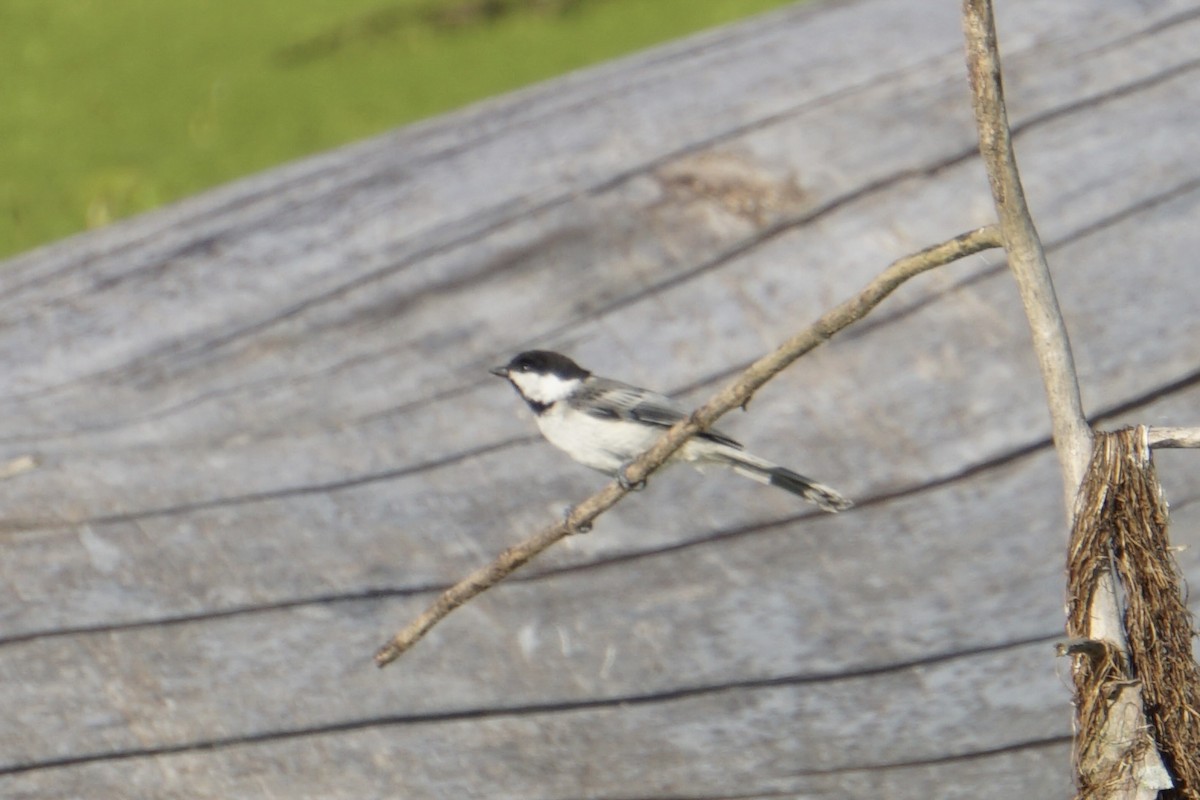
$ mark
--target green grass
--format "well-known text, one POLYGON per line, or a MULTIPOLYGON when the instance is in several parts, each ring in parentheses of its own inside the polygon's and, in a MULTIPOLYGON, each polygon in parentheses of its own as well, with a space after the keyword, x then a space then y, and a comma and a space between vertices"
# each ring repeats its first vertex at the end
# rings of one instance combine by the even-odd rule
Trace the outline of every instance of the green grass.
POLYGON ((4 0, 0 5, 0 257, 117 219, 249 173, 577 68, 781 5, 787 0, 246 0, 4 0))

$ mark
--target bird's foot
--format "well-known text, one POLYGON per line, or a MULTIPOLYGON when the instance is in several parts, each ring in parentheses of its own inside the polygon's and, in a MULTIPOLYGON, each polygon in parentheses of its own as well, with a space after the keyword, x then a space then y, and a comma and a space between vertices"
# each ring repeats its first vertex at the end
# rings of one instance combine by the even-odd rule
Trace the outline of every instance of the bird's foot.
POLYGON ((627 462, 618 469, 616 475, 617 481, 621 488, 627 491, 642 491, 646 486, 646 480, 643 479, 635 483, 630 481, 626 473, 632 462, 627 462))
POLYGON ((578 524, 572 523, 572 517, 576 509, 576 506, 567 506, 564 511, 564 521, 568 528, 569 534, 582 534, 590 532, 593 526, 591 522, 586 522, 578 524))

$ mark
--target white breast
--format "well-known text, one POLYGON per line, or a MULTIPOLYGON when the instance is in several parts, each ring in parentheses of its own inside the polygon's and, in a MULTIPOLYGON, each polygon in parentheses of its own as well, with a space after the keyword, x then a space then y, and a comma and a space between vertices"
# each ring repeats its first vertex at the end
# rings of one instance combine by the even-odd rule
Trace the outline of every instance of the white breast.
POLYGON ((614 474, 624 464, 651 446, 663 430, 632 422, 594 417, 571 408, 564 402, 559 402, 537 417, 538 426, 547 440, 581 464, 608 474, 614 474))

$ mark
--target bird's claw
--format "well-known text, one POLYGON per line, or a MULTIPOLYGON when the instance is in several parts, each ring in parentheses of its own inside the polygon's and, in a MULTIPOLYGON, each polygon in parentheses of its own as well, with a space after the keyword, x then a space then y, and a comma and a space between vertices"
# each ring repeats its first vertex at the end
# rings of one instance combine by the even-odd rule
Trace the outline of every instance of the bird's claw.
POLYGON ((617 481, 621 488, 627 491, 642 491, 646 486, 646 480, 643 479, 635 483, 630 480, 626 473, 630 464, 623 464, 618 470, 616 475, 617 481))
POLYGON ((590 532, 593 528, 591 521, 577 524, 572 523, 572 517, 575 511, 576 506, 567 506, 564 511, 564 521, 568 528, 569 533, 574 534, 582 534, 590 532))

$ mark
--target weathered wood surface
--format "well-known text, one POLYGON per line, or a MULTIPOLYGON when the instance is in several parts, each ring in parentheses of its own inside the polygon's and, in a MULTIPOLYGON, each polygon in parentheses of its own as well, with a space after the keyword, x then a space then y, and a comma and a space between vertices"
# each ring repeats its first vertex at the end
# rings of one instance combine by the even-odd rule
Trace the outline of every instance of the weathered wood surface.
MULTIPOLYGON (((701 398, 728 374, 858 287, 893 258, 990 220, 986 182, 976 161, 955 3, 864 0, 790 10, 575 75, 435 121, 289 166, 0 265, 0 474, 0 587, 0 794, 6 797, 637 798, 689 797, 1069 797, 1068 679, 1051 646, 1062 627, 1064 530, 1046 413, 1016 294, 996 253, 917 279, 867 322, 789 370, 725 425, 756 450, 829 482, 860 501, 851 513, 822 517, 757 484, 672 471, 514 581, 463 609, 386 672, 371 666, 372 650, 441 586, 516 540, 601 481, 537 440, 515 397, 483 368, 534 343, 566 349, 591 368, 701 398)), ((1116 422, 1195 423, 1200 405, 1200 163, 1200 4, 1178 0, 1072 0, 1001 4, 999 23, 1019 156, 1074 339, 1087 408, 1116 422)), ((1200 471, 1191 452, 1160 456, 1180 543, 1196 544, 1200 471)), ((1194 549, 1179 560, 1195 586, 1200 568, 1194 549)))

